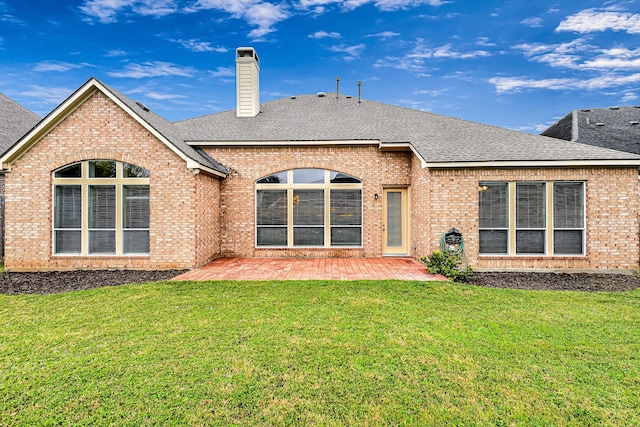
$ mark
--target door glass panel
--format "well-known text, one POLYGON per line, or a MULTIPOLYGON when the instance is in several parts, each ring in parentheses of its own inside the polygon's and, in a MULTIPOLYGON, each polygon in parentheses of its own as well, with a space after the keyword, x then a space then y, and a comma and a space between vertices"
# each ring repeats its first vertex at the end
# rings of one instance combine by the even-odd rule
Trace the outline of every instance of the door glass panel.
POLYGON ((402 228, 403 224, 402 199, 402 192, 393 192, 389 191, 387 194, 387 247, 403 247, 403 232, 402 228))

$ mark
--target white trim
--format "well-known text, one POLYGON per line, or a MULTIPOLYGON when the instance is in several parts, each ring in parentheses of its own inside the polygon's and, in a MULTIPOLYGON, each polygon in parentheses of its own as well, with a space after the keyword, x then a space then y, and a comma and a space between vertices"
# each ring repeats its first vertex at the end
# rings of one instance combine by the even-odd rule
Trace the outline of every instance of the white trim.
POLYGON ((380 140, 308 140, 304 141, 290 140, 282 140, 266 141, 264 140, 256 141, 197 141, 184 141, 191 146, 206 146, 241 147, 264 146, 271 146, 275 147, 286 146, 318 146, 351 145, 381 145, 380 140))
POLYGON ((480 161, 476 162, 471 161, 467 162, 425 162, 423 167, 435 169, 444 168, 450 169, 473 168, 492 168, 509 167, 528 168, 551 167, 573 167, 577 168, 584 167, 613 167, 617 166, 628 167, 640 167, 640 159, 634 160, 615 160, 549 160, 527 161, 488 161, 484 162, 480 161))

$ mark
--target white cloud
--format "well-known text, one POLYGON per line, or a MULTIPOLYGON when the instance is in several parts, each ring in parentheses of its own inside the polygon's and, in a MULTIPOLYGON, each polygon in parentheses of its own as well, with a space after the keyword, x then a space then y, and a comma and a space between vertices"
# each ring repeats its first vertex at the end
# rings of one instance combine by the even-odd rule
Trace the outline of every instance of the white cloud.
POLYGON ((297 8, 302 9, 311 9, 315 10, 317 6, 324 6, 326 5, 339 3, 342 1, 340 0, 300 0, 296 5, 297 8))
POLYGON ((39 63, 34 66, 33 71, 38 72, 65 72, 73 69, 77 69, 82 68, 89 65, 85 63, 78 64, 59 61, 44 61, 39 63))
POLYGON ((174 13, 178 11, 178 7, 175 0, 84 0, 86 1, 78 8, 90 18, 96 18, 102 23, 112 23, 117 21, 117 15, 124 11, 128 11, 147 16, 154 16, 158 17, 174 13))
POLYGON ((605 71, 615 69, 619 70, 640 68, 640 48, 634 50, 623 47, 616 47, 608 49, 599 49, 588 43, 583 37, 570 42, 551 45, 536 43, 531 44, 527 43, 513 46, 514 49, 521 50, 524 56, 535 62, 545 63, 553 67, 562 67, 570 69, 599 69, 605 71))
POLYGON ((154 16, 162 16, 172 14, 178 12, 178 7, 175 0, 140 0, 135 3, 134 8, 135 12, 143 15, 154 16))
POLYGON ((536 28, 542 27, 542 19, 539 17, 530 17, 522 20, 521 23, 529 27, 536 28))
POLYGON ((640 14, 635 14, 627 12, 611 10, 600 10, 592 8, 581 11, 576 14, 570 16, 560 23, 556 30, 557 32, 564 31, 569 31, 581 33, 602 32, 607 30, 618 31, 624 31, 630 34, 640 34, 640 14))
POLYGON ((211 9, 221 10, 228 13, 233 17, 239 19, 243 19, 250 25, 258 27, 250 32, 249 35, 253 40, 260 40, 266 35, 274 31, 274 25, 292 16, 284 4, 276 4, 260 1, 262 0, 199 0, 196 5, 187 10, 193 12, 211 9))
POLYGON ((382 39, 386 39, 400 36, 400 33, 391 31, 384 31, 378 33, 365 35, 367 36, 364 37, 373 37, 382 39))
POLYGON ((139 64, 137 63, 127 64, 123 70, 108 73, 109 76, 116 78, 141 78, 167 76, 174 76, 191 77, 194 75, 194 71, 191 67, 180 68, 174 64, 158 61, 153 62, 147 62, 139 64))
POLYGON ((518 92, 524 89, 544 89, 557 90, 566 89, 568 85, 572 84, 576 79, 566 79, 568 78, 554 79, 543 79, 539 80, 513 77, 495 77, 488 80, 491 84, 495 85, 497 93, 518 92))
POLYGON ((407 71, 421 77, 428 76, 433 69, 433 66, 429 60, 434 59, 471 59, 491 56, 490 52, 483 50, 461 51, 454 50, 450 44, 434 48, 426 46, 424 39, 417 39, 414 47, 410 52, 403 56, 388 56, 377 61, 373 66, 377 68, 393 68, 407 71))
POLYGON ((0 17, 0 22, 5 22, 14 24, 19 25, 24 25, 25 23, 24 21, 20 19, 15 16, 8 13, 3 13, 0 17))
POLYGON ((423 59, 416 58, 402 57, 389 56, 379 60, 374 63, 374 68, 391 68, 406 71, 420 77, 425 77, 430 75, 429 72, 433 69, 426 66, 423 59))
POLYGON ((248 34, 255 40, 260 39, 265 35, 274 31, 273 26, 279 22, 284 20, 290 17, 290 14, 283 5, 276 5, 264 2, 252 5, 249 9, 244 12, 243 15, 249 24, 259 27, 248 34))
POLYGON ((364 5, 372 3, 377 8, 384 11, 401 10, 427 5, 436 7, 448 3, 448 1, 436 0, 301 0, 295 5, 299 9, 310 9, 315 10, 320 5, 323 12, 326 5, 335 5, 345 10, 352 10, 364 5))
POLYGON ((145 96, 151 99, 158 100, 171 100, 187 98, 188 97, 184 95, 174 94, 163 94, 158 92, 150 91, 152 92, 147 92, 146 91, 145 96))
POLYGON ((413 92, 417 95, 425 95, 433 97, 441 96, 445 94, 449 89, 445 88, 446 89, 430 90, 420 90, 413 92))
POLYGON ((496 77, 489 79, 489 82, 495 86, 497 93, 501 94, 511 92, 518 92, 524 89, 570 90, 598 90, 638 83, 640 80, 640 73, 627 76, 605 75, 588 79, 570 78, 540 79, 532 79, 513 77, 496 77))
POLYGON ((209 73, 214 77, 235 77, 235 68, 231 67, 217 67, 216 71, 213 71, 209 73))
POLYGON ((625 48, 614 48, 602 50, 602 54, 589 60, 584 61, 583 68, 609 70, 614 69, 618 70, 627 69, 640 69, 640 48, 633 50, 625 48))
MULTIPOLYGON (((376 7, 381 10, 387 11, 394 10, 406 9, 423 5, 427 5, 436 7, 445 4, 446 2, 439 0, 374 0, 373 2, 376 7)), ((370 1, 362 0, 355 0, 354 2, 359 2, 362 4, 367 3, 370 1)), ((349 4, 354 0, 348 0, 344 3, 349 4)))
POLYGON ((58 87, 53 87, 31 86, 29 90, 23 91, 20 92, 20 95, 27 97, 33 97, 46 102, 57 105, 61 103, 74 91, 68 88, 58 87))
POLYGON ((317 39, 330 38, 336 39, 341 37, 340 33, 334 32, 318 31, 314 33, 309 35, 308 37, 313 39, 317 39))
POLYGON ((105 56, 108 57, 119 57, 126 56, 128 53, 126 51, 113 49, 108 51, 105 56))
POLYGON ((245 20, 249 25, 256 27, 248 34, 252 39, 260 41, 267 35, 275 31, 274 25, 291 17, 294 12, 321 14, 327 12, 327 6, 333 5, 344 10, 352 10, 366 4, 372 4, 379 10, 388 11, 403 10, 428 5, 436 7, 449 2, 441 0, 300 0, 296 2, 283 2, 279 3, 262 0, 189 0, 189 6, 183 6, 186 1, 178 0, 84 0, 79 8, 87 17, 88 22, 95 19, 102 23, 112 23, 117 21, 120 14, 137 14, 158 17, 180 12, 194 13, 203 10, 215 9, 228 13, 232 18, 245 20))
POLYGON ((228 49, 224 47, 213 47, 210 42, 204 42, 197 39, 191 39, 187 40, 179 39, 177 40, 169 40, 177 43, 181 45, 187 49, 193 52, 213 52, 224 53, 228 52, 228 49))
POLYGON ((451 46, 452 45, 449 44, 433 49, 425 51, 427 57, 440 58, 465 59, 469 59, 481 57, 487 57, 492 55, 488 52, 483 50, 479 50, 466 52, 460 52, 451 50, 451 46))
POLYGON ((635 93, 633 92, 626 92, 621 99, 622 102, 624 103, 628 103, 634 101, 640 97, 635 93))
POLYGON ((353 61, 361 56, 362 52, 365 48, 365 44, 362 43, 357 45, 345 45, 333 46, 328 49, 333 52, 346 54, 343 58, 346 61, 353 61))
POLYGON ((478 37, 476 44, 480 46, 491 47, 496 46, 496 43, 490 42, 490 39, 487 37, 478 37))
POLYGON ((583 57, 583 52, 591 52, 595 50, 594 46, 588 44, 585 39, 579 38, 578 39, 565 43, 548 45, 540 43, 525 43, 513 46, 514 49, 521 50, 524 56, 536 62, 545 63, 553 67, 579 68, 579 62, 583 57))

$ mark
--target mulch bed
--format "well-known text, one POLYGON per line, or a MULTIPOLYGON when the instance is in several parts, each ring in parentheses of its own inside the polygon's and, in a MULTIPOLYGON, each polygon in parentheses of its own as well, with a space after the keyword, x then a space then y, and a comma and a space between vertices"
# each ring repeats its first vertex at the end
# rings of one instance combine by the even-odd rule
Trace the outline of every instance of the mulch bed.
POLYGON ((0 293, 13 295, 22 294, 49 294, 111 286, 115 286, 125 284, 167 280, 187 271, 188 270, 170 270, 154 271, 132 270, 75 270, 77 271, 49 272, 7 272, 0 274, 0 293))
POLYGON ((487 287, 532 290, 569 290, 591 292, 617 292, 633 290, 640 287, 640 276, 634 275, 599 273, 539 273, 517 272, 486 273, 474 272, 468 283, 474 285, 487 287))
MULTIPOLYGON (((13 295, 22 294, 49 294, 134 283, 141 283, 171 279, 187 270, 144 271, 104 270, 79 270, 60 272, 8 272, 0 274, 0 293, 13 295)), ((640 288, 640 277, 633 275, 609 274, 567 273, 525 273, 515 272, 493 273, 475 272, 471 278, 469 284, 486 287, 534 290, 571 290, 591 292, 602 291, 615 292, 632 290, 640 288)))

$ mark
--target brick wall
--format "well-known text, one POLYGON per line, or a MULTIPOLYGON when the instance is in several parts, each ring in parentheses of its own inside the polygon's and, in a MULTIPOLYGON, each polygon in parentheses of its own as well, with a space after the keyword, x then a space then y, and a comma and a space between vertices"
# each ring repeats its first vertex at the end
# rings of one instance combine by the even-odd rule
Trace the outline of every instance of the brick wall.
POLYGON ((220 255, 220 224, 219 220, 220 212, 220 179, 209 175, 201 174, 197 174, 195 181, 195 197, 197 201, 195 212, 195 255, 194 266, 200 266, 207 263, 220 255))
POLYGON ((195 207, 210 208, 217 196, 215 178, 208 179, 200 175, 195 178, 183 160, 159 141, 103 94, 96 92, 18 160, 6 176, 6 268, 12 270, 40 269, 112 268, 137 269, 161 269, 193 267, 212 257, 206 251, 216 251, 217 229, 216 224, 202 225, 208 222, 215 223, 215 208, 207 218, 195 207), (137 257, 89 256, 85 257, 52 255, 52 171, 67 164, 88 159, 112 159, 135 164, 150 169, 150 207, 151 211, 150 240, 150 255, 137 257), (195 198, 200 195, 213 200, 206 206, 197 205, 195 198))
POLYGON ((382 195, 382 186, 409 185, 410 153, 402 152, 380 152, 377 146, 358 146, 356 147, 296 147, 206 148, 207 153, 230 170, 229 177, 221 182, 221 252, 224 256, 263 257, 281 256, 338 257, 350 256, 363 257, 374 257, 381 256, 382 246, 382 197, 375 201, 374 194, 382 195), (354 176, 363 181, 363 239, 364 245, 363 249, 255 249, 255 181, 259 178, 277 172, 295 168, 316 168, 334 170, 354 176))
POLYGON ((416 256, 424 256, 439 248, 442 234, 454 226, 464 234, 466 252, 470 265, 477 269, 497 270, 550 268, 555 269, 606 269, 637 270, 639 261, 638 214, 639 210, 638 173, 636 168, 603 168, 583 169, 579 168, 541 169, 426 170, 418 171, 414 160, 413 186, 414 206, 413 238, 418 248, 416 256), (586 182, 586 256, 479 256, 478 251, 478 183, 484 181, 558 181, 563 180, 580 180, 586 182), (420 199, 422 194, 428 194, 428 203, 420 199))

